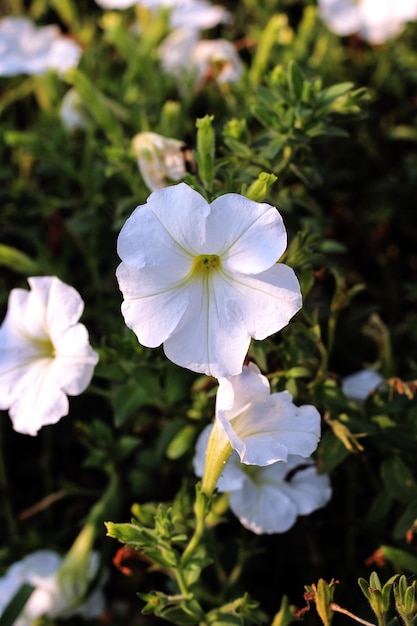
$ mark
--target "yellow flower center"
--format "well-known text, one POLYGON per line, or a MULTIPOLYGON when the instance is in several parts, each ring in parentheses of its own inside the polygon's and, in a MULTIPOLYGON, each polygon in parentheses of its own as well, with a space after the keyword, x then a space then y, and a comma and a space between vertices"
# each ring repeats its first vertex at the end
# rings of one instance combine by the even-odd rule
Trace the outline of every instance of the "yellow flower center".
POLYGON ((217 255, 198 255, 194 259, 191 271, 191 274, 195 276, 199 275, 204 277, 207 273, 213 270, 220 269, 221 265, 221 258, 217 255))
POLYGON ((57 355, 56 354, 55 347, 49 337, 40 338, 31 336, 28 339, 32 345, 35 345, 40 357, 53 358, 57 355))

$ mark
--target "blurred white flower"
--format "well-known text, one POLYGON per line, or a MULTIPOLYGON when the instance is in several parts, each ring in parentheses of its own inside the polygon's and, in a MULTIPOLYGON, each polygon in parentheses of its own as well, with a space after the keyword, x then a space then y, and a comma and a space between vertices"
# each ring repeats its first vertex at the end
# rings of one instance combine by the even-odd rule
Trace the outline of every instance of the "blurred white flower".
MULTIPOLYGON (((0 615, 14 595, 24 583, 28 583, 35 588, 13 626, 32 626, 35 620, 44 616, 49 618, 68 617, 75 615, 80 615, 85 618, 99 617, 105 609, 104 598, 101 588, 105 581, 103 576, 99 584, 91 595, 86 598, 87 587, 78 590, 80 594, 68 593, 69 589, 75 589, 65 584, 65 580, 60 580, 59 573, 63 560, 57 553, 49 550, 38 550, 10 566, 5 575, 0 578, 0 615)), ((99 565, 99 554, 94 552, 90 556, 88 564, 88 575, 87 580, 91 582, 97 576, 99 565)))
POLYGON ((79 129, 84 130, 87 126, 85 111, 85 106, 83 101, 78 93, 75 89, 72 88, 67 91, 62 100, 60 111, 60 117, 63 124, 67 131, 71 133, 79 129))
POLYGON ((219 5, 213 5, 207 0, 96 0, 97 5, 105 9, 116 9, 123 10, 135 6, 142 6, 154 11, 161 9, 170 9, 169 22, 171 28, 177 28, 182 27, 194 30, 204 30, 212 28, 221 23, 230 23, 232 18, 230 13, 223 7, 219 5))
POLYGON ((214 27, 220 24, 229 24, 232 20, 231 14, 223 7, 219 5, 213 5, 206 0, 191 0, 184 2, 177 2, 172 8, 169 19, 170 25, 173 29, 182 28, 193 30, 206 30, 214 27))
POLYGON ((138 0, 95 0, 97 5, 98 5, 102 8, 107 9, 116 9, 123 10, 139 4, 138 0))
POLYGON ((6 316, 0 328, 0 409, 8 409, 15 431, 35 436, 42 426, 55 423, 69 411, 68 395, 80 395, 90 383, 98 357, 89 344, 88 333, 84 325, 77 323, 83 311, 84 303, 76 290, 55 277, 33 277, 28 279, 31 290, 13 289, 10 294, 6 316))
POLYGON ((318 0, 320 15, 327 24, 330 30, 341 36, 357 33, 365 40, 373 44, 380 44, 402 32, 405 22, 417 19, 417 0, 318 0))
POLYGON ((215 81, 220 85, 234 83, 238 81, 243 71, 243 64, 233 44, 225 39, 209 40, 199 40, 199 32, 185 28, 175 30, 165 39, 160 48, 160 57, 163 70, 174 77, 180 85, 186 85, 188 80, 197 91, 207 82, 215 81))
MULTIPOLYGON (((329 500, 332 494, 328 476, 318 474, 314 462, 297 455, 289 455, 286 461, 279 461, 266 466, 249 466, 241 463, 238 454, 234 451, 225 464, 217 483, 218 491, 229 493, 229 506, 244 527, 257 534, 283 533, 291 528, 299 515, 307 515, 324 506, 329 500)), ((201 434, 197 442, 195 456, 193 462, 196 475, 202 477, 204 472, 207 445, 212 426, 208 426, 201 434)))
POLYGON ((169 179, 176 181, 182 179, 186 175, 186 171, 184 153, 185 144, 177 139, 169 138, 163 136, 152 132, 141 132, 134 137, 132 141, 132 147, 138 161, 138 165, 143 178, 149 189, 153 191, 168 184, 169 179))
POLYGON ((267 466, 279 461, 287 461, 289 455, 298 455, 305 458, 309 457, 316 448, 320 437, 321 425, 321 417, 316 408, 311 405, 305 405, 298 407, 293 403, 291 394, 286 391, 271 394, 269 382, 254 363, 249 363, 238 375, 220 379, 216 399, 216 411, 214 424, 208 444, 203 482, 203 488, 207 493, 213 490, 223 467, 224 462, 230 455, 233 449, 239 456, 240 462, 248 465, 267 466))
POLYGON ((21 74, 37 75, 46 73, 50 68, 62 73, 78 64, 82 51, 76 42, 62 34, 59 28, 55 25, 36 27, 30 19, 23 17, 5 17, 0 22, 0 76, 10 76, 21 74))
POLYGON ((365 401, 368 396, 384 381, 383 377, 376 371, 368 369, 365 369, 354 373, 342 379, 342 390, 349 399, 361 404, 365 401))
POLYGON ((276 262, 286 249, 287 236, 282 219, 275 207, 252 201, 238 194, 226 194, 209 203, 198 193, 183 182, 152 192, 145 205, 138 206, 122 228, 118 240, 118 253, 122 261, 116 273, 123 296, 122 312, 127 326, 135 332, 140 343, 149 347, 164 345, 165 355, 177 365, 218 377, 241 373, 251 338, 262 339, 282 329, 302 306, 299 283, 292 269, 276 262))

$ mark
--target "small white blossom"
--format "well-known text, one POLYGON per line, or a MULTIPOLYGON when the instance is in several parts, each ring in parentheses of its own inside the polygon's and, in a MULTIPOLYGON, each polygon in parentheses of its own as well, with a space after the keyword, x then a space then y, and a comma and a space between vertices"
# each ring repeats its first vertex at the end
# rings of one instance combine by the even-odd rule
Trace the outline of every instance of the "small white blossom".
POLYGON ((167 185, 169 180, 177 181, 183 178, 186 174, 184 151, 185 144, 181 141, 163 136, 152 132, 141 132, 134 137, 132 141, 132 147, 138 161, 138 165, 143 178, 149 189, 153 191, 167 185))
POLYGON ((69 411, 68 395, 80 395, 90 383, 98 357, 89 344, 88 333, 84 325, 77 323, 83 311, 84 303, 76 290, 55 277, 33 277, 28 279, 31 290, 13 289, 10 294, 6 316, 0 328, 0 409, 8 409, 15 431, 35 436, 42 426, 55 423, 69 411))
POLYGON ((84 130, 87 126, 85 111, 85 106, 83 101, 78 93, 75 89, 71 88, 66 93, 63 98, 60 109, 60 117, 63 124, 67 131, 71 133, 79 129, 84 130))
POLYGON ((365 401, 368 396, 383 382, 383 377, 376 371, 368 369, 365 369, 354 373, 342 379, 342 390, 349 399, 361 404, 365 401))
POLYGON ((182 27, 194 30, 204 30, 212 28, 221 23, 231 23, 231 15, 225 8, 219 5, 213 5, 207 0, 96 0, 97 5, 105 9, 116 9, 123 10, 135 6, 142 6, 154 11, 162 9, 169 9, 169 23, 171 28, 178 28, 182 27))
POLYGON ((216 400, 216 420, 228 439, 232 447, 238 454, 242 463, 253 465, 266 466, 278 461, 286 461, 290 453, 308 458, 316 448, 320 437, 321 417, 316 408, 310 404, 298 407, 293 403, 291 394, 287 391, 271 393, 269 382, 254 363, 249 363, 238 375, 220 379, 216 400))
POLYGON ((37 75, 46 73, 50 68, 62 73, 78 64, 82 51, 76 42, 68 37, 63 36, 59 28, 55 25, 50 25, 37 28, 30 19, 23 17, 5 17, 0 22, 0 76, 11 76, 21 74, 37 75))
POLYGON ((417 0, 318 0, 319 6, 319 13, 330 29, 337 34, 343 36, 356 33, 371 44, 381 44, 400 33, 403 29, 405 23, 417 19, 417 0))
POLYGON ((166 73, 173 76, 181 86, 190 81, 196 90, 200 89, 206 82, 216 81, 219 85, 237 83, 241 76, 243 71, 243 64, 233 44, 225 39, 207 40, 200 40, 197 31, 181 28, 173 31, 164 41, 160 48, 161 65, 166 73))
POLYGON ((237 194, 230 193, 219 197, 210 204, 198 193, 183 182, 152 192, 145 205, 138 206, 124 225, 118 237, 118 254, 122 261, 116 273, 123 296, 122 312, 127 326, 135 332, 140 343, 148 347, 163 345, 166 356, 178 365, 218 377, 233 375, 241 372, 251 338, 262 339, 282 329, 301 306, 301 295, 298 281, 292 269, 277 262, 286 247, 286 231, 281 217, 276 208, 264 203, 257 203, 237 194))
MULTIPOLYGON (((23 584, 28 583, 35 588, 13 626, 32 626, 37 618, 45 617, 53 619, 60 617, 64 618, 76 615, 80 615, 85 618, 99 617, 105 609, 104 598, 101 588, 106 579, 102 577, 99 585, 91 595, 85 598, 86 588, 78 589, 78 594, 74 592, 74 588, 65 584, 66 580, 60 580, 59 573, 63 560, 57 553, 49 550, 39 550, 32 553, 10 566, 5 575, 0 578, 0 614, 23 584)), ((99 566, 99 554, 94 552, 90 556, 88 567, 88 581, 92 581, 97 574, 99 566)))
MULTIPOLYGON (((229 493, 229 504, 232 511, 238 518, 244 527, 257 534, 283 533, 290 529, 299 515, 307 515, 324 506, 329 500, 332 494, 328 476, 318 474, 315 465, 311 460, 295 455, 288 455, 286 462, 279 461, 267 466, 249 466, 241 463, 238 454, 234 451, 225 465, 217 483, 218 492, 229 493)), ((196 475, 201 477, 204 473, 207 444, 212 426, 208 426, 201 434, 197 442, 195 455, 193 463, 196 475)))
POLYGON ((233 451, 237 453, 241 463, 256 466, 267 466, 280 461, 286 462, 291 454, 306 458, 310 456, 316 448, 320 437, 321 419, 319 412, 311 405, 296 406, 292 401, 292 396, 287 392, 271 393, 268 380, 254 363, 250 363, 237 375, 220 379, 216 399, 215 419, 207 445, 204 468, 198 469, 203 476, 202 490, 210 494, 214 489, 224 466, 233 451))

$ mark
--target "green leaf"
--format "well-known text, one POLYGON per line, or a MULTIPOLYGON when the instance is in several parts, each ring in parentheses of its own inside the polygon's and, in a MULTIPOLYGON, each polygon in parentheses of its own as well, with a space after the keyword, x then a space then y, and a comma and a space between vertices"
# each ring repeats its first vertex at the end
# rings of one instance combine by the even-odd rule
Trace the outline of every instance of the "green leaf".
POLYGON ((43 273, 40 269, 38 263, 33 260, 28 256, 17 249, 13 247, 2 244, 0 244, 0 265, 7 267, 17 272, 27 275, 35 276, 43 273))
POLYGON ((287 75, 290 94, 295 102, 300 101, 303 91, 304 77, 297 63, 291 61, 288 65, 287 71, 287 75))
POLYGON ((383 481, 388 492, 393 498, 407 503, 411 500, 417 498, 417 484, 415 481, 412 473, 398 455, 396 455, 383 462, 381 472, 383 481))
POLYGON ((354 87, 354 84, 350 82, 346 82, 342 83, 339 83, 324 89, 318 94, 316 105, 320 108, 329 106, 335 100, 347 92, 354 87))
POLYGON ((167 447, 166 454, 168 458, 174 460, 179 458, 185 454, 193 445, 196 434, 196 427, 192 424, 187 424, 178 432, 167 447))
POLYGON ((4 609, 2 614, 0 617, 0 626, 13 626, 33 591, 34 591, 35 587, 25 582, 14 595, 4 609))
POLYGON ((392 563, 396 569, 409 571, 414 574, 417 574, 417 557, 408 552, 401 549, 395 548, 388 546, 384 545, 380 548, 384 557, 392 563))

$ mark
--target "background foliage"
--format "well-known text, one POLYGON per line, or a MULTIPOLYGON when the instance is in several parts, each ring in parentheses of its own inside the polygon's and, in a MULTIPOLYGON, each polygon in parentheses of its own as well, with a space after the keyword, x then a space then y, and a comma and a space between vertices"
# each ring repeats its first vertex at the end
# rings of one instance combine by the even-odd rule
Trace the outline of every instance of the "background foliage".
MULTIPOLYGON (((104 12, 91 1, 6 0, 2 14, 28 14, 39 24, 57 23, 85 49, 79 66, 63 79, 55 75, 0 78, 0 162, 0 308, 5 314, 9 289, 26 285, 26 275, 56 275, 76 288, 86 302, 83 319, 100 359, 90 391, 70 401, 70 415, 33 438, 14 433, 5 411, 0 426, 3 453, 0 569, 40 546, 66 552, 95 502, 103 495, 110 481, 116 481, 117 493, 103 521, 128 522, 132 503, 173 502, 183 527, 191 525, 195 478, 191 462, 197 436, 212 417, 216 384, 169 363, 160 350, 142 348, 119 314, 121 298, 114 275, 118 262, 115 240, 127 216, 149 196, 129 143, 137 132, 148 130, 186 141, 200 165, 191 169, 186 180, 210 199, 231 190, 278 206, 288 230, 290 244, 284 260, 295 269, 301 283, 305 306, 285 330, 263 342, 254 342, 249 354, 269 377, 273 390, 289 389, 296 403, 313 403, 323 415, 322 439, 316 455, 320 470, 330 474, 334 497, 325 508, 303 519, 284 535, 256 536, 243 529, 224 503, 207 534, 206 547, 213 561, 198 582, 198 592, 210 608, 248 594, 261 604, 256 618, 271 623, 283 596, 302 608, 304 588, 321 578, 340 581, 335 593, 338 603, 370 620, 373 615, 356 581, 377 569, 383 582, 396 573, 417 575, 414 528, 417 512, 417 385, 416 242, 417 153, 416 149, 417 23, 409 23, 400 37, 374 48, 353 36, 341 39, 328 31, 319 18, 314 1, 285 0, 223 2, 235 16, 232 24, 220 27, 214 33, 237 43, 246 70, 239 84, 221 87, 212 81, 197 93, 181 94, 172 78, 162 73, 156 49, 167 31, 167 20, 133 8, 122 12, 104 12), (367 366, 378 369, 387 382, 360 407, 341 392, 341 377, 367 366), (84 101, 88 124, 86 131, 67 134, 59 115, 62 97, 72 85, 84 101), (200 167, 206 156, 198 145, 196 123, 214 128, 215 152, 210 167, 200 167), (130 27, 136 18, 142 21, 140 37, 130 27)), ((175 593, 161 566, 151 568, 146 553, 133 560, 132 576, 125 576, 111 563, 120 545, 108 537, 103 522, 97 533, 97 546, 111 572, 106 588, 109 609, 103 624, 160 624, 159 618, 141 614, 145 595, 155 589, 175 593)), ((237 623, 256 623, 242 613, 237 623)), ((306 621, 319 619, 311 611, 302 617, 306 621)))

